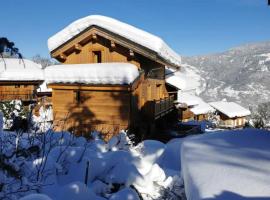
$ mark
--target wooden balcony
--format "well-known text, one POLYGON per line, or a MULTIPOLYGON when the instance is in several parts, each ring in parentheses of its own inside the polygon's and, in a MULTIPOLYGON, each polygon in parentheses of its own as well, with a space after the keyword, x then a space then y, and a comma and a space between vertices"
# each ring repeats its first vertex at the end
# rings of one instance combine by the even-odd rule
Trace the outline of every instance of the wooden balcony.
POLYGON ((0 92, 0 101, 8 101, 13 100, 17 99, 15 100, 30 101, 35 101, 36 99, 36 95, 32 93, 22 93, 4 92, 0 92))
POLYGON ((145 114, 152 120, 156 120, 164 116, 172 111, 173 111, 174 107, 174 95, 167 97, 163 99, 151 101, 147 103, 144 110, 145 114))

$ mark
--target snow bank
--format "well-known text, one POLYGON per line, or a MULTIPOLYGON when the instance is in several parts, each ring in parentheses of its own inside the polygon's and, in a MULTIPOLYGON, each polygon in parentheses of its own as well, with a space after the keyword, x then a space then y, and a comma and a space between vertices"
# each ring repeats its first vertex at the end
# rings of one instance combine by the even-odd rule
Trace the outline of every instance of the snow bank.
POLYGON ((29 195, 28 195, 24 197, 19 199, 20 200, 53 200, 46 195, 42 194, 31 194, 29 195))
POLYGON ((26 59, 8 58, 4 58, 4 60, 0 58, 0 81, 33 81, 44 80, 44 76, 42 68, 40 64, 35 63, 32 61, 26 59))
POLYGON ((80 64, 58 65, 50 66, 45 69, 45 75, 47 83, 73 83, 96 84, 131 84, 139 75, 138 69, 135 65, 127 63, 101 63, 97 64, 80 64))
POLYGON ((209 103, 210 105, 220 112, 226 115, 231 118, 237 117, 241 117, 250 115, 251 113, 248 109, 244 108, 241 106, 233 102, 220 101, 218 102, 213 102, 209 103))
POLYGON ((109 200, 140 200, 139 196, 138 195, 133 189, 127 188, 122 190, 121 190, 118 192, 112 195, 109 200))
POLYGON ((60 200, 87 200, 91 199, 96 200, 105 200, 105 198, 99 197, 94 194, 84 183, 78 182, 74 182, 69 184, 68 184, 58 191, 58 195, 57 199, 60 200))
POLYGON ((77 20, 66 27, 55 35, 48 39, 48 47, 51 52, 56 49, 60 46, 65 43, 72 38, 88 28, 95 25, 102 28, 128 39, 129 40, 156 52, 158 55, 171 64, 179 66, 181 63, 181 57, 175 52, 160 38, 156 36, 137 28, 127 24, 111 18, 103 16, 97 15, 92 15, 77 20))
POLYGON ((206 199, 225 200, 232 199, 236 200, 249 199, 266 199, 270 198, 270 177, 269 179, 270 171, 270 132, 256 129, 242 129, 244 130, 227 131, 205 134, 204 135, 186 138, 182 145, 181 159, 182 167, 182 172, 184 179, 187 199, 194 200, 206 199))
MULTIPOLYGON (((181 171, 181 156, 180 158, 181 150, 181 146, 184 139, 179 138, 171 140, 167 143, 164 151, 159 161, 160 166, 164 169, 167 175, 173 175, 169 173, 171 173, 176 172, 179 176, 179 172, 181 171)), ((173 174, 176 175, 178 175, 177 174, 173 174)))

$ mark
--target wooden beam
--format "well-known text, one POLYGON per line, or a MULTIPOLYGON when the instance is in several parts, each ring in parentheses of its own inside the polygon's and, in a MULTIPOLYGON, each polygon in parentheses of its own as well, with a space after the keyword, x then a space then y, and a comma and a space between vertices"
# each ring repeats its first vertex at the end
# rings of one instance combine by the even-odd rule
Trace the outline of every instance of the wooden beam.
POLYGON ((111 48, 115 48, 116 46, 114 41, 111 41, 111 48))
POLYGON ((92 35, 92 39, 95 40, 97 40, 97 36, 94 32, 92 35))
POLYGON ((134 57, 134 53, 133 50, 130 49, 129 52, 130 57, 134 57))
POLYGON ((77 45, 76 43, 74 47, 76 52, 80 52, 82 48, 82 46, 78 43, 77 45))
POLYGON ((59 57, 61 60, 66 60, 66 55, 64 54, 60 54, 59 57))

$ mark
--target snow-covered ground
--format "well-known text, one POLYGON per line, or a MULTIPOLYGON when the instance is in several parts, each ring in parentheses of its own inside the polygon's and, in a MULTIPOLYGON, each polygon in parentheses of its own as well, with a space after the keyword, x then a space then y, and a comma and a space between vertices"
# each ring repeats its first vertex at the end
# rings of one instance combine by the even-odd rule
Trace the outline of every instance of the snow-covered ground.
POLYGON ((181 154, 182 172, 184 180, 187 199, 192 200, 235 200, 254 199, 263 200, 270 199, 270 131, 255 129, 244 129, 242 130, 226 131, 204 134, 199 136, 191 137, 185 140, 182 145, 181 154))
MULTIPOLYGON (((106 143, 101 138, 99 132, 92 132, 89 140, 83 137, 77 137, 67 132, 54 132, 49 130, 45 133, 30 132, 32 133, 8 132, 1 130, 1 121, 0 124, 0 199, 10 199, 31 200, 35 199, 46 200, 90 200, 161 200, 165 199, 172 200, 182 199, 195 200, 226 200, 261 199, 265 200, 270 198, 270 131, 255 129, 248 129, 228 131, 212 131, 204 134, 173 139, 166 144, 153 140, 146 140, 136 145, 131 142, 127 134, 123 131, 106 143)), ((46 118, 45 114, 40 119, 46 118)))
POLYGON ((109 199, 114 200, 121 199, 140 200, 139 196, 144 199, 163 199, 167 197, 171 199, 179 199, 184 192, 182 179, 180 177, 180 147, 181 139, 174 140, 166 144, 157 141, 147 140, 134 147, 123 131, 119 135, 114 137, 107 143, 102 140, 96 132, 92 133, 92 139, 88 141, 82 137, 75 137, 67 132, 59 133, 49 131, 45 134, 22 134, 11 132, 0 132, 1 152, 2 159, 1 163, 7 170, 0 169, 0 182, 1 184, 0 199, 17 199, 23 196, 22 200, 37 199, 36 195, 30 194, 41 193, 40 199, 67 200, 82 200, 87 199, 100 200, 109 199))

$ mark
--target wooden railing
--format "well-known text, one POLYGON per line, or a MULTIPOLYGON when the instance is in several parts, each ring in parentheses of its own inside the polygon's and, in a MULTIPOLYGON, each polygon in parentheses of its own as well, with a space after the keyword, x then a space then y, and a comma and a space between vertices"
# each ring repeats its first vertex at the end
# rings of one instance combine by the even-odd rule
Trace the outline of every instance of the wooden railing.
POLYGON ((173 95, 163 99, 157 100, 154 101, 154 118, 157 119, 167 114, 173 110, 174 106, 174 97, 173 95))
POLYGON ((154 120, 158 119, 171 112, 174 108, 174 97, 173 95, 159 100, 154 100, 149 102, 145 105, 144 112, 146 116, 148 116, 149 119, 154 120))
POLYGON ((36 100, 36 95, 35 95, 31 93, 20 93, 4 92, 0 92, 0 101, 6 101, 18 99, 24 101, 31 101, 36 100))

